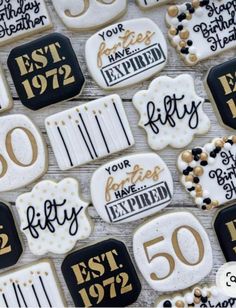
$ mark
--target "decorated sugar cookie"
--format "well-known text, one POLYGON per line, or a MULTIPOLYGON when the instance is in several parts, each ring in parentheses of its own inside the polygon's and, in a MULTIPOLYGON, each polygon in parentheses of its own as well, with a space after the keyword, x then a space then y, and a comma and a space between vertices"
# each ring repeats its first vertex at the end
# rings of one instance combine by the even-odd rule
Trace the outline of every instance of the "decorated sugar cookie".
POLYGON ((72 253, 66 257, 62 264, 62 272, 68 288, 70 292, 76 307, 125 307, 134 303, 137 299, 141 291, 141 285, 128 251, 124 243, 115 239, 109 239, 81 249, 72 253))
POLYGON ((161 292, 165 292, 181 290, 189 287, 197 283, 210 273, 213 263, 210 241, 206 232, 195 216, 188 212, 182 211, 168 213, 158 216, 142 225, 135 231, 133 239, 133 248, 135 261, 140 271, 147 282, 154 290, 161 292))
POLYGON ((2 0, 0 3, 1 18, 0 23, 0 46, 1 46, 9 42, 15 42, 15 40, 20 38, 38 33, 51 28, 52 26, 50 18, 47 11, 46 5, 44 0, 26 0, 22 1, 16 0, 11 1, 7 0, 2 0))
POLYGON ((170 308, 181 307, 236 307, 236 298, 231 298, 223 294, 221 290, 214 285, 211 286, 196 286, 191 289, 186 290, 182 293, 178 293, 169 295, 162 296, 158 299, 155 307, 168 307, 170 308))
POLYGON ((19 196, 16 201, 16 205, 21 221, 21 229, 26 235, 31 252, 36 255, 42 255, 48 252, 60 254, 65 253, 72 249, 77 241, 89 237, 92 228, 91 223, 87 215, 86 210, 88 204, 80 199, 79 194, 79 186, 77 181, 71 178, 67 178, 57 183, 48 180, 38 183, 31 192, 19 196))
POLYGON ((65 302, 62 296, 62 292, 59 288, 58 278, 56 276, 54 267, 52 262, 46 258, 37 262, 11 270, 0 275, 0 306, 3 307, 65 307, 65 302))
POLYGON ((13 190, 27 185, 39 178, 46 172, 48 165, 48 155, 46 146, 40 132, 33 123, 27 116, 20 114, 14 114, 0 117, 0 169, 0 192, 13 190))
POLYGON ((50 116, 45 120, 46 130, 59 166, 61 170, 66 170, 112 154, 131 147, 134 143, 133 136, 119 95, 110 95, 62 112, 50 116))
POLYGON ((13 104, 13 100, 11 95, 10 92, 9 85, 8 87, 7 81, 4 75, 4 73, 0 65, 0 113, 1 113, 12 108, 13 104))
POLYGON ((173 193, 173 182, 171 174, 168 168, 162 159, 156 153, 144 153, 121 157, 106 164, 96 170, 92 177, 91 184, 91 192, 92 202, 99 214, 105 221, 113 223, 124 223, 148 216, 160 210, 168 205, 171 201, 173 193))
POLYGON ((58 33, 53 33, 15 48, 11 51, 8 60, 8 66, 12 76, 13 81, 20 99, 25 106, 33 110, 37 110, 46 106, 70 99, 80 94, 84 84, 85 80, 76 56, 70 41, 66 36, 58 33))
POLYGON ((85 53, 87 65, 91 75, 96 82, 101 88, 109 90, 126 87, 149 78, 162 70, 167 62, 167 47, 165 39, 162 33, 156 24, 151 20, 147 18, 139 18, 126 21, 115 24, 103 29, 90 37, 86 43, 85 53))
POLYGON ((186 150, 179 155, 178 162, 178 168, 181 174, 181 181, 186 189, 194 199, 195 203, 203 210, 209 210, 236 199, 235 180, 236 176, 234 171, 236 167, 236 136, 229 136, 231 137, 216 138, 210 143, 208 143, 202 147, 196 147, 191 150, 186 150))
POLYGON ((167 24, 170 28, 168 33, 171 43, 180 54, 182 59, 189 65, 194 65, 198 62, 207 58, 214 56, 223 51, 236 46, 235 33, 235 25, 234 21, 235 5, 234 0, 191 0, 193 1, 182 4, 169 6, 166 18, 167 24))
POLYGON ((163 4, 166 3, 170 2, 170 0, 136 0, 136 2, 141 9, 146 10, 154 8, 163 4))
POLYGON ((219 243, 223 253, 227 262, 234 261, 236 261, 236 206, 234 203, 234 205, 224 208, 218 211, 214 220, 213 224, 219 243))
POLYGON ((76 30, 91 30, 105 25, 117 19, 122 16, 126 12, 127 8, 127 0, 85 0, 81 1, 67 0, 52 0, 53 4, 57 13, 63 22, 69 29, 76 30))
POLYGON ((15 265, 19 259, 23 251, 23 250, 20 239, 19 238, 13 215, 8 205, 2 202, 0 202, 0 269, 15 265))
POLYGON ((133 103, 140 115, 139 126, 145 129, 150 147, 155 150, 160 150, 169 145, 175 148, 182 148, 189 144, 192 140, 195 134, 204 134, 210 129, 210 121, 206 114, 204 113, 203 108, 204 99, 198 96, 195 91, 193 78, 190 75, 184 74, 174 78, 174 79, 166 76, 162 76, 155 79, 150 84, 149 89, 138 92, 133 98, 133 103))
POLYGON ((205 86, 207 91, 209 95, 210 100, 214 103, 218 114, 223 125, 236 130, 236 76, 235 78, 236 70, 236 58, 231 60, 220 64, 211 68, 208 73, 205 82, 205 86))

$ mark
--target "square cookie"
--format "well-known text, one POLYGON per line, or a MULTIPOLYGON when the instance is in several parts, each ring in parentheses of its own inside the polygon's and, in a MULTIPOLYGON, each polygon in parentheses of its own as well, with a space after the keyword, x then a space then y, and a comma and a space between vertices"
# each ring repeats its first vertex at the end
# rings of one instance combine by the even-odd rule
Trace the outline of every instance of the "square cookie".
POLYGON ((60 169, 65 170, 69 169, 109 155, 131 147, 134 143, 133 136, 123 106, 122 102, 119 96, 114 94, 90 102, 53 115, 46 118, 45 123, 47 133, 49 138, 60 169))
POLYGON ((32 110, 36 110, 59 102, 68 100, 80 94, 81 91, 85 82, 84 77, 69 38, 59 33, 52 33, 38 39, 15 48, 10 53, 8 59, 8 66, 19 97, 23 104, 25 106, 32 110))

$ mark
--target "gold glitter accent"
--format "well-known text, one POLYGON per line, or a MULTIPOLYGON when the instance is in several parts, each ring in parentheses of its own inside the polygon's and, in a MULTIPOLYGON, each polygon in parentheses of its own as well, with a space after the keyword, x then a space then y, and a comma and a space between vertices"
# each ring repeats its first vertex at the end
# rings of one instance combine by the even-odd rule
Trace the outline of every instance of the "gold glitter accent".
POLYGON ((179 11, 177 6, 175 5, 173 5, 169 7, 168 10, 168 15, 172 17, 174 17, 178 15, 179 11))

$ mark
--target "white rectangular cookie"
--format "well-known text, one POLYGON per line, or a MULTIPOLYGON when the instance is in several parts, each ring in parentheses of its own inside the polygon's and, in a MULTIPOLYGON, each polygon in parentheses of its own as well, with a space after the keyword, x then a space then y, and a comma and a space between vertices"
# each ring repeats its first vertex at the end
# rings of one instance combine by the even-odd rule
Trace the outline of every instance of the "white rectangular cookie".
POLYGON ((45 120, 45 124, 48 136, 59 166, 60 170, 67 170, 72 168, 126 149, 130 147, 134 144, 134 140, 122 102, 119 96, 114 94, 90 102, 50 116, 45 120))

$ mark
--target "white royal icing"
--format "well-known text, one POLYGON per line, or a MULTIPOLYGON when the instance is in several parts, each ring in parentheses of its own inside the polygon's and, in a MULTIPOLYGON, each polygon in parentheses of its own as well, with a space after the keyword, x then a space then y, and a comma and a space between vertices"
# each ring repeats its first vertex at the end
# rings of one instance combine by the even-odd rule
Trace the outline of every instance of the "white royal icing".
POLYGON ((65 305, 61 292, 58 285, 58 280, 56 276, 53 264, 49 260, 45 259, 38 262, 30 264, 4 273, 0 275, 0 306, 3 307, 64 307, 65 305))
POLYGON ((2 0, 0 3, 1 18, 0 23, 0 46, 23 36, 27 36, 51 28, 52 25, 47 10, 44 0, 26 0, 22 1, 16 0, 11 1, 7 0, 2 0))
POLYGON ((171 201, 173 193, 173 182, 171 174, 165 162, 155 153, 141 153, 122 157, 112 161, 102 166, 96 170, 92 177, 91 184, 91 192, 92 202, 101 217, 108 222, 118 222, 123 223, 139 219, 147 216, 159 211, 168 205, 171 201))
POLYGON ((213 265, 212 252, 210 241, 206 232, 198 220, 189 212, 180 211, 161 215, 140 226, 134 233, 133 242, 133 248, 135 260, 140 271, 147 282, 153 289, 162 292, 177 291, 191 286, 199 281, 209 274, 213 265))
POLYGON ((167 47, 165 39, 162 33, 156 24, 151 20, 147 18, 139 18, 126 21, 115 24, 101 30, 87 40, 85 50, 86 61, 90 73, 99 86, 105 89, 113 89, 122 88, 134 84, 150 77, 163 69, 167 60, 167 47))
POLYGON ((0 192, 11 190, 26 186, 40 177, 46 172, 48 164, 47 155, 47 149, 40 132, 33 123, 27 116, 18 114, 17 114, 0 117, 0 176, 0 192))
POLYGON ((162 296, 158 298, 155 307, 170 307, 176 308, 174 307, 180 307, 175 304, 182 303, 182 307, 190 307, 187 305, 195 305, 192 307, 229 307, 236 307, 236 299, 225 295, 221 290, 214 285, 212 286, 200 286, 196 285, 198 286, 193 287, 189 290, 184 290, 183 293, 173 294, 166 296, 162 296))
POLYGON ((119 95, 110 95, 62 112, 52 115, 45 120, 46 129, 55 155, 60 169, 65 170, 75 167, 125 149, 133 145, 134 141, 133 136, 119 95))
POLYGON ((0 113, 5 111, 11 108, 12 108, 13 102, 12 96, 11 96, 8 84, 3 72, 2 68, 0 66, 0 113))
POLYGON ((57 183, 48 180, 38 183, 31 192, 19 196, 16 201, 16 205, 21 221, 21 229, 25 234, 27 238, 31 252, 36 255, 42 255, 48 252, 60 254, 65 253, 73 248, 77 240, 84 239, 90 236, 91 230, 91 223, 87 216, 86 209, 88 204, 80 199, 79 194, 79 186, 77 181, 71 178, 67 178, 57 183))
MULTIPOLYGON (((217 203, 213 206, 218 206, 234 200, 236 199, 236 189, 235 185, 236 173, 236 144, 232 140, 232 136, 226 139, 229 141, 224 142, 223 139, 217 138, 213 139, 211 143, 204 146, 195 148, 199 149, 207 155, 206 165, 202 165, 202 161, 200 158, 197 162, 196 168, 202 167, 203 174, 199 176, 195 175, 195 169, 191 170, 186 174, 187 169, 190 164, 183 165, 183 152, 179 155, 177 164, 178 168, 181 173, 181 181, 187 191, 192 188, 193 193, 197 185, 200 185, 203 192, 203 198, 199 199, 198 196, 193 195, 195 203, 204 210, 207 205, 211 205, 213 201, 217 203), (199 181, 198 183, 192 183, 191 188, 186 180, 188 175, 198 177, 199 181), (224 144, 216 155, 215 157, 216 142, 221 140, 224 144), (209 198, 210 200, 205 200, 205 198, 209 198)), ((189 153, 192 153, 192 150, 188 150, 189 153)))
POLYGON ((136 1, 138 5, 141 9, 150 9, 163 4, 166 3, 170 2, 170 0, 136 0, 136 1))
POLYGON ((195 134, 204 134, 210 129, 210 121, 206 114, 204 113, 203 108, 204 99, 198 96, 195 91, 193 78, 190 75, 184 74, 175 78, 171 78, 167 76, 162 76, 153 80, 150 85, 148 90, 144 90, 136 93, 133 99, 133 103, 140 115, 139 125, 146 130, 149 146, 155 150, 160 150, 169 145, 175 148, 182 148, 189 144, 192 140, 195 134))
POLYGON ((52 0, 54 6, 57 13, 63 22, 68 28, 76 30, 90 30, 98 27, 103 26, 116 19, 123 15, 126 11, 127 7, 127 0, 81 0, 77 1, 73 0, 52 0))
POLYGON ((177 15, 168 13, 166 15, 166 19, 168 26, 172 28, 173 32, 170 29, 169 34, 170 41, 176 48, 182 57, 188 64, 193 65, 202 60, 215 55, 223 51, 236 46, 236 39, 234 15, 236 8, 235 0, 210 0, 209 3, 202 6, 194 7, 194 12, 190 13, 187 7, 187 5, 192 8, 192 2, 186 2, 185 4, 176 6, 177 15), (186 48, 189 50, 180 51, 183 47, 176 42, 176 36, 181 41, 186 43, 186 48), (179 27, 183 26, 182 30, 173 31, 179 27), (189 40, 192 43, 188 44, 189 40), (184 17, 191 16, 188 18, 184 17))

